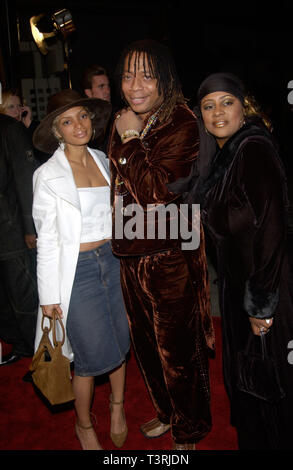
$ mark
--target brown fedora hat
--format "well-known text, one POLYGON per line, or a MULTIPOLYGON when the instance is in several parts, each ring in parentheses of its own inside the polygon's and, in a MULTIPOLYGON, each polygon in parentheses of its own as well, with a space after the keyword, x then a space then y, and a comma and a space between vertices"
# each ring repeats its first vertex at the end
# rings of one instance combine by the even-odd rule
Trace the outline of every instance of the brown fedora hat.
POLYGON ((52 130, 52 124, 56 117, 72 107, 83 106, 93 113, 92 124, 93 130, 95 130, 95 138, 97 138, 105 129, 111 115, 112 107, 109 102, 96 98, 85 98, 76 91, 69 89, 65 89, 51 96, 48 101, 47 114, 36 129, 33 135, 33 144, 35 147, 43 152, 51 154, 58 148, 59 143, 52 130))

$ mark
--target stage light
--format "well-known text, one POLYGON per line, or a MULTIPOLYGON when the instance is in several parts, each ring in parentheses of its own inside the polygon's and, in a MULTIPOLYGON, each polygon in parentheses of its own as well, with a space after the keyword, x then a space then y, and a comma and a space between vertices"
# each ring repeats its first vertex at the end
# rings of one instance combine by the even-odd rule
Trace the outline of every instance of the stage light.
POLYGON ((32 35, 35 42, 41 53, 45 55, 48 53, 49 49, 48 38, 52 39, 56 37, 56 33, 54 30, 50 32, 48 32, 42 31, 42 24, 41 24, 45 18, 45 17, 44 13, 40 15, 31 17, 30 19, 30 23, 32 35))
POLYGON ((63 36, 65 39, 76 30, 75 26, 72 19, 72 16, 69 10, 63 9, 52 15, 52 19, 56 30, 60 31, 63 36))
POLYGON ((38 15, 30 18, 30 23, 32 35, 35 42, 41 53, 45 55, 49 52, 50 48, 57 42, 58 36, 62 35, 63 42, 67 41, 69 35, 71 35, 75 30, 75 25, 74 25, 70 11, 66 9, 63 9, 56 12, 50 16, 43 14, 38 15))

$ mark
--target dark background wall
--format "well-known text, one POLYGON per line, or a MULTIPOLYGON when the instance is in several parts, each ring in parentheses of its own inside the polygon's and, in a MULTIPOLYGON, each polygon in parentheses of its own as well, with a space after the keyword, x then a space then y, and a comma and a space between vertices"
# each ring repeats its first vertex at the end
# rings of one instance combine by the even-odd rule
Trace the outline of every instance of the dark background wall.
MULTIPOLYGON (((70 65, 73 87, 78 89, 82 70, 91 63, 98 63, 106 67, 112 76, 122 48, 132 40, 150 37, 167 43, 172 50, 177 66, 185 95, 190 99, 190 107, 194 104, 195 92, 202 79, 209 73, 217 71, 230 71, 239 75, 273 120, 276 134, 283 149, 284 159, 290 163, 292 152, 291 135, 293 128, 292 113, 287 99, 289 91, 287 87, 289 81, 293 80, 292 53, 292 29, 293 16, 290 7, 281 7, 255 2, 234 2, 232 7, 224 3, 215 8, 211 3, 199 2, 136 1, 74 0, 61 1, 51 0, 0 0, 0 38, 1 44, 0 67, 1 81, 12 87, 33 67, 28 58, 24 60, 18 56, 18 39, 25 41, 32 40, 29 23, 29 18, 40 13, 52 13, 62 8, 67 8, 71 11, 76 28, 71 40, 71 48, 70 65)), ((114 101, 120 98, 114 95, 114 101)))

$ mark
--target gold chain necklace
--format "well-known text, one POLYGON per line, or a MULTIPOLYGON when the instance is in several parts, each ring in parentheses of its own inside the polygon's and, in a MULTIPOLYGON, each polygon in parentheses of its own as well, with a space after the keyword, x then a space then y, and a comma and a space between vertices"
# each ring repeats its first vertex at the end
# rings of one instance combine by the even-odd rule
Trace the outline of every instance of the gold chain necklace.
POLYGON ((149 118, 145 127, 141 133, 140 136, 141 141, 144 138, 151 128, 156 122, 161 111, 163 105, 161 105, 157 111, 149 118))
MULTIPOLYGON (((144 140, 143 139, 148 133, 152 127, 156 122, 163 106, 163 103, 156 112, 152 115, 149 118, 146 125, 142 131, 140 135, 140 140, 144 140)), ((117 187, 125 183, 123 181, 118 174, 117 175, 115 181, 115 187, 117 187)))

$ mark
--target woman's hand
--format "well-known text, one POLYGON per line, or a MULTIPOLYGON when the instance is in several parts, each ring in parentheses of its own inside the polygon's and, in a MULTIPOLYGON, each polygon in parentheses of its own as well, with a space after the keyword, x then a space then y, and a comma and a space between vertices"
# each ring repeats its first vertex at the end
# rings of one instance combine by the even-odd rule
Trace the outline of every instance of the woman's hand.
POLYGON ((53 311, 55 310, 56 312, 58 317, 62 319, 63 318, 63 314, 60 304, 53 304, 49 305, 43 305, 41 306, 43 314, 43 315, 47 316, 51 318, 53 317, 53 311))
POLYGON ((29 250, 30 249, 36 248, 36 235, 32 235, 26 234, 25 237, 25 242, 29 250))
POLYGON ((269 330, 273 323, 273 318, 267 319, 266 320, 258 319, 251 317, 249 319, 250 321, 252 330, 254 335, 260 336, 261 332, 265 333, 266 334, 269 330))
POLYGON ((127 130, 135 130, 140 133, 143 127, 143 120, 129 108, 127 109, 123 109, 116 117, 116 118, 115 122, 117 131, 120 136, 127 130))
POLYGON ((30 125, 32 121, 32 112, 29 106, 24 105, 21 109, 21 120, 26 127, 28 128, 30 125), (22 116, 23 113, 25 113, 25 116, 22 116))

